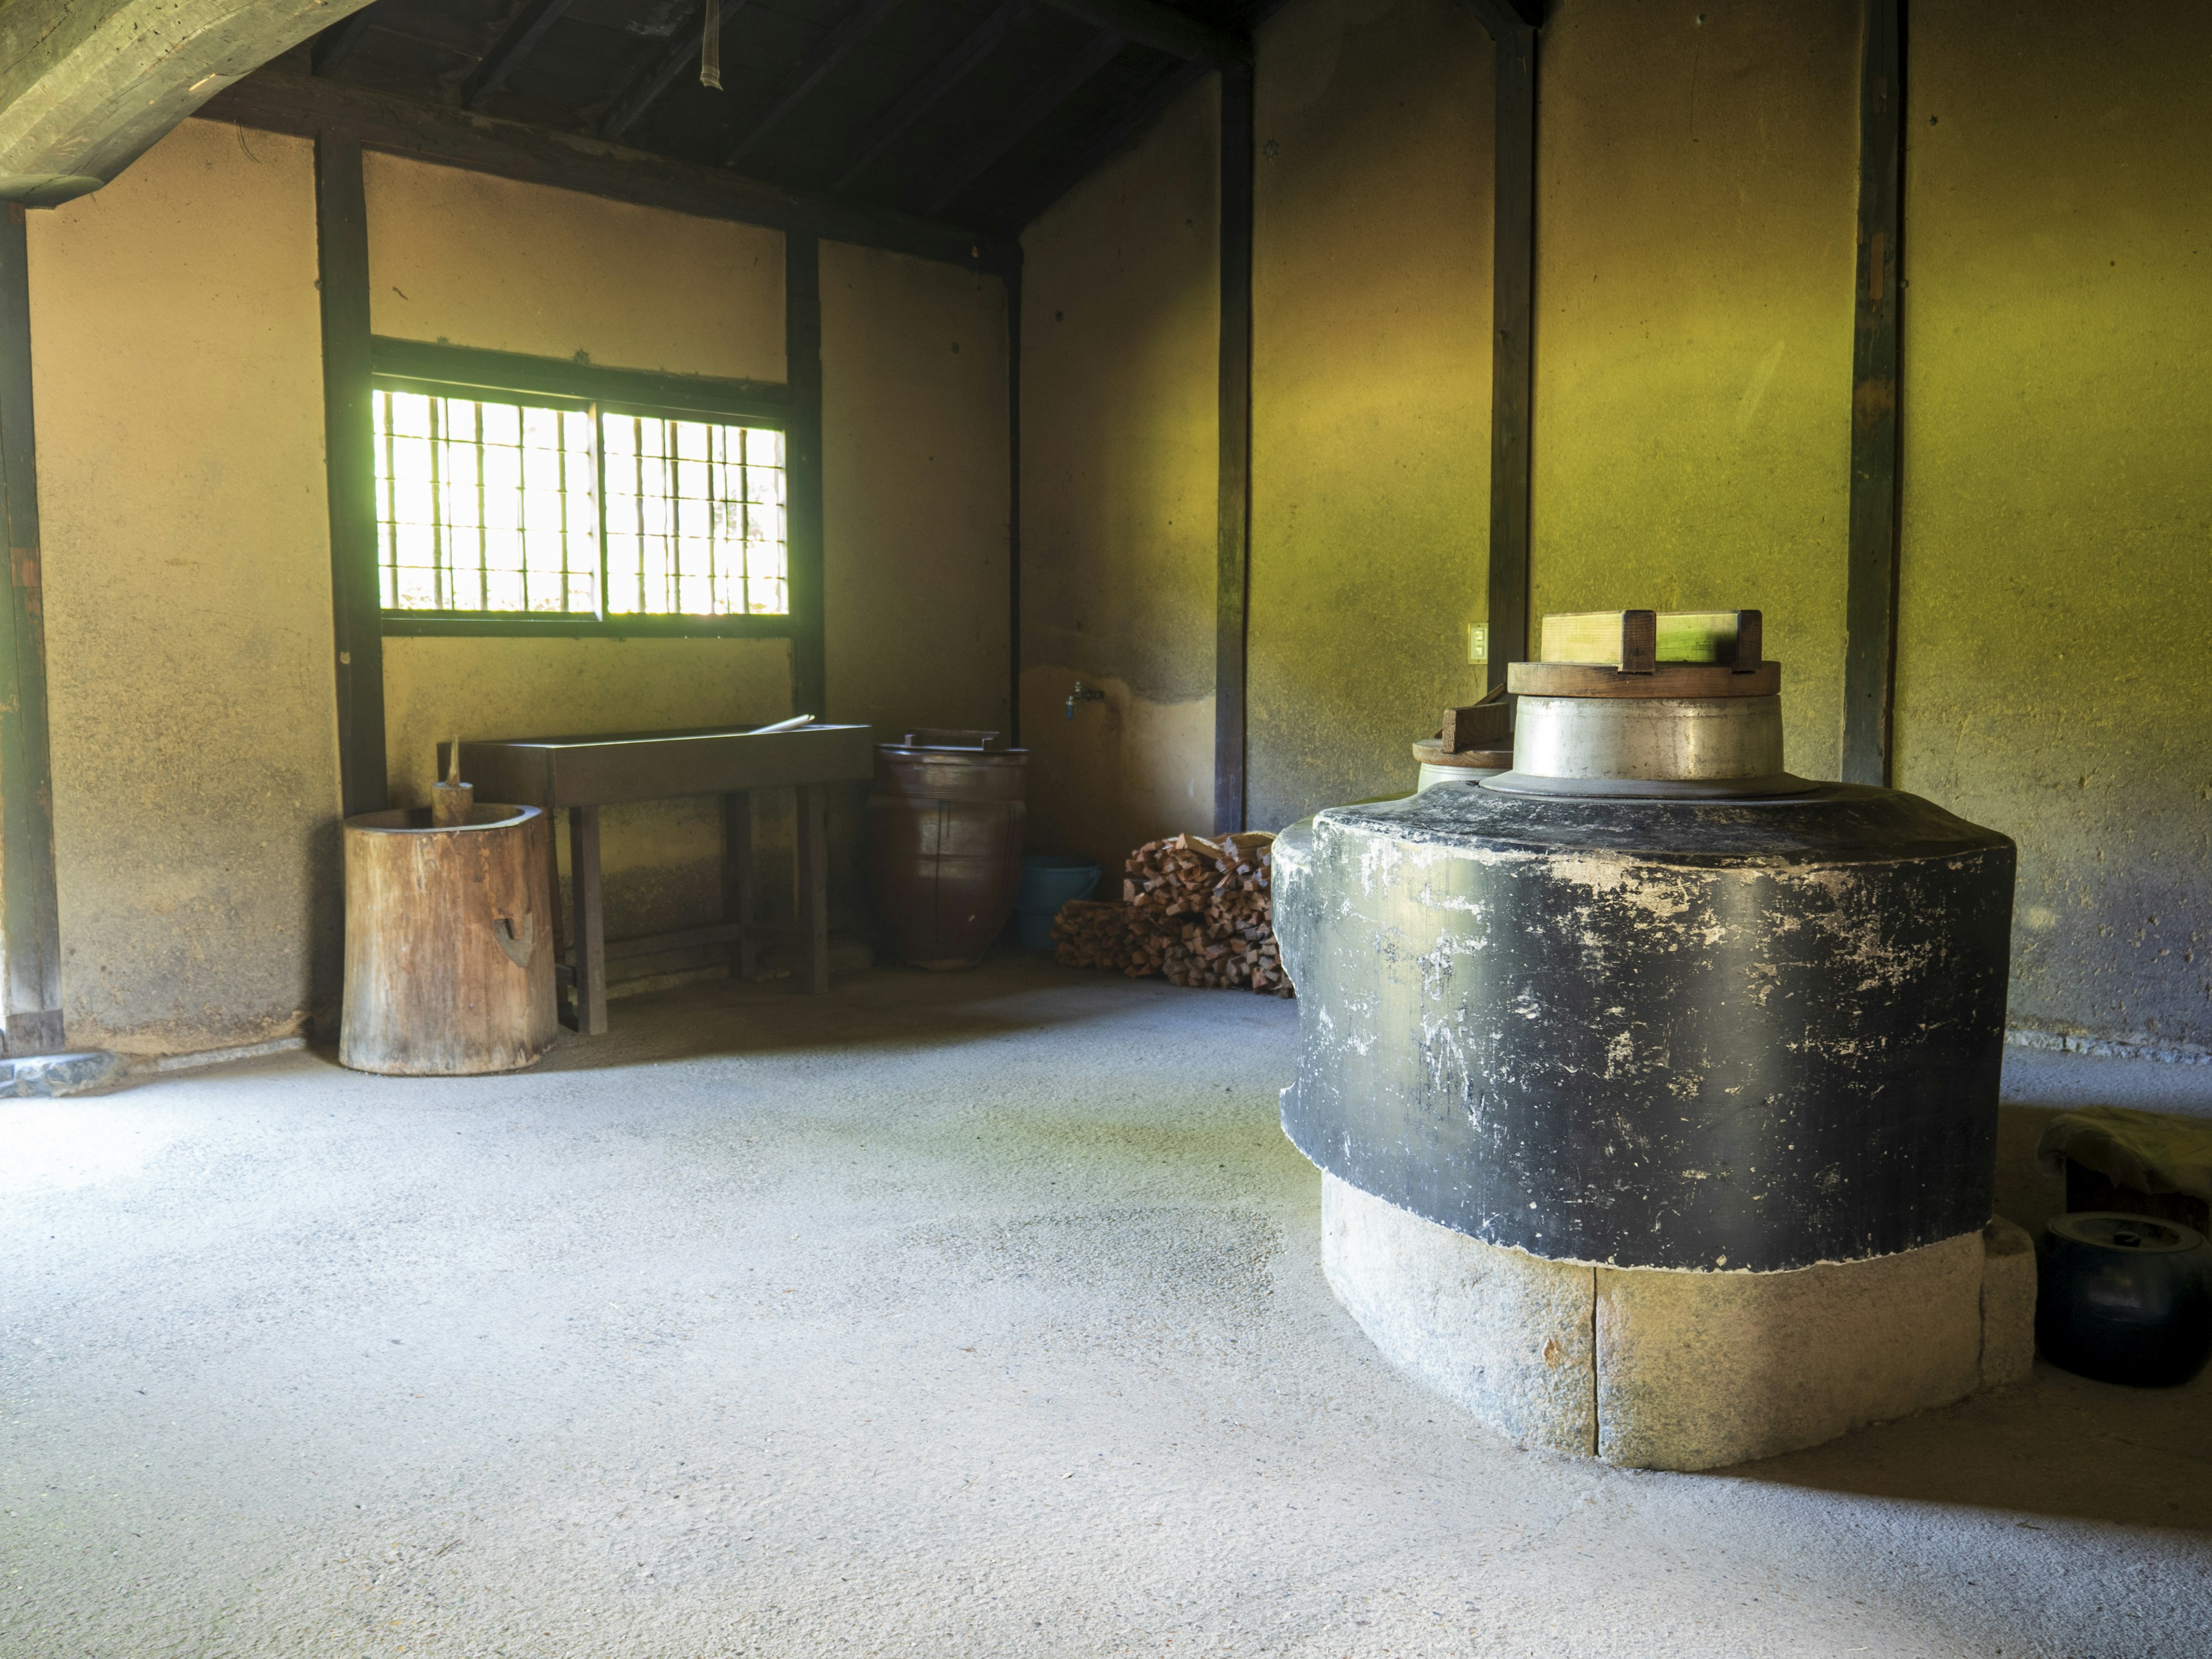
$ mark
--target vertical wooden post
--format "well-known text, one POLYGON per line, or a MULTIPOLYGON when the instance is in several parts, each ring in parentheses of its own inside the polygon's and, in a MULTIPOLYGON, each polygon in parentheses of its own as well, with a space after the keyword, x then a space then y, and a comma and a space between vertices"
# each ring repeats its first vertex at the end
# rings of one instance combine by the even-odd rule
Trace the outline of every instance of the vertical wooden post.
POLYGON ((584 1036, 604 1035, 607 1029, 606 963, 604 923, 599 810, 597 805, 573 805, 569 810, 571 895, 573 911, 573 975, 577 1030, 584 1036))
POLYGON ((1215 685, 1214 826, 1218 833, 1244 829, 1247 805, 1247 715, 1251 489, 1252 280, 1254 228, 1255 75, 1250 64, 1229 64, 1221 70, 1218 234, 1219 326, 1218 395, 1217 663, 1215 685))
POLYGON ((1510 12, 1493 16, 1485 9, 1495 49, 1492 390, 1490 526, 1488 554, 1488 685, 1503 685, 1508 664, 1529 655, 1534 283, 1536 30, 1510 12))
POLYGON ((794 228, 786 231, 787 377, 792 398, 786 447, 790 595, 793 630, 793 712, 826 714, 826 664, 824 622, 821 325, 819 244, 814 234, 794 228))
POLYGON ((726 793, 722 797, 725 846, 722 920, 745 929, 730 947, 731 977, 744 983, 757 978, 757 940, 752 931, 757 921, 754 899, 754 858, 750 793, 743 791, 726 793))
POLYGON ((806 990, 817 994, 829 990, 827 790, 825 785, 801 785, 797 791, 798 915, 796 965, 806 990))
POLYGON ((1899 578, 1899 421, 1904 43, 1903 0, 1864 0, 1860 111, 1861 138, 1847 572, 1847 596, 1842 776, 1848 782, 1887 786, 1893 774, 1891 735, 1899 578))
POLYGON ((368 252, 362 149, 356 138, 324 133, 316 141, 317 223, 325 411, 326 490, 330 523, 336 686, 343 815, 384 810, 388 802, 382 660, 382 595, 377 540, 371 377, 368 252))
POLYGON ((4 514, 9 571, 7 618, 0 622, 0 1047, 9 1057, 53 1053, 64 1048, 52 795, 25 210, 11 203, 0 217, 0 512, 4 514))
POLYGON ((1009 674, 1007 728, 1009 747, 1021 744, 1022 650, 1021 416, 1023 269, 1018 252, 1004 273, 1006 299, 1009 373, 1008 395, 1009 469, 1008 544, 1009 674))

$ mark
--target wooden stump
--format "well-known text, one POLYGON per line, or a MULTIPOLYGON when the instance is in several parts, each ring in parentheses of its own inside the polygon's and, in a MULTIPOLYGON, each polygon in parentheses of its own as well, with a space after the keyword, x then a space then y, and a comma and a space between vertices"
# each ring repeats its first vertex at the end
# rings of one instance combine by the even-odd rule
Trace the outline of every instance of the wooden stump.
POLYGON ((517 1070, 541 1058, 556 1036, 550 828, 545 813, 535 807, 480 804, 465 824, 434 829, 429 808, 366 814, 345 822, 346 945, 340 1060, 350 1068, 392 1075, 463 1075, 517 1070))

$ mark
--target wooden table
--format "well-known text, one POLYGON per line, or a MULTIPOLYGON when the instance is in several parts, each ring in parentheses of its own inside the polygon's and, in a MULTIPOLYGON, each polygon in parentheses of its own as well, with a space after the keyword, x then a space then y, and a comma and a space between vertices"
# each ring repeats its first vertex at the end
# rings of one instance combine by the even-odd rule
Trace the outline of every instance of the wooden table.
MULTIPOLYGON (((609 959, 711 944, 730 944, 733 975, 753 978, 759 943, 786 933, 755 921, 750 791, 794 787, 798 796, 798 939, 807 988, 817 994, 828 989, 826 786, 872 777, 873 748, 868 726, 819 724, 776 733, 726 728, 460 743, 461 777, 474 786, 477 800, 568 810, 573 912, 569 960, 557 969, 560 981, 574 985, 578 1031, 596 1036, 606 1030, 606 964, 609 959), (709 927, 607 942, 603 919, 599 812, 605 805, 701 794, 721 795, 725 830, 724 908, 720 921, 709 927)), ((445 775, 447 744, 440 744, 439 773, 445 775)))

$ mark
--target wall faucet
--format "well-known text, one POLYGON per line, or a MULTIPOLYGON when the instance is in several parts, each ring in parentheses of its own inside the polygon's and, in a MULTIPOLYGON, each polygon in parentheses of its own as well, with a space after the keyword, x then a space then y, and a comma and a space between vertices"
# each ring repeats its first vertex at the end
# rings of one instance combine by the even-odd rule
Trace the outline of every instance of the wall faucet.
POLYGON ((1105 700, 1106 693, 1097 687, 1086 687, 1079 678, 1066 702, 1066 719, 1072 722, 1075 717, 1076 705, 1079 702, 1098 702, 1105 700))

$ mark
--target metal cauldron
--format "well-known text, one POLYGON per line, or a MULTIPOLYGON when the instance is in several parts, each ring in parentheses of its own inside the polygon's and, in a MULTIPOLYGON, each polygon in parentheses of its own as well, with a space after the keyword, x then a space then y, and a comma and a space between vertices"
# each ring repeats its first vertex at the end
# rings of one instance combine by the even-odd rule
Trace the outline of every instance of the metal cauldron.
POLYGON ((2141 1387, 2174 1386, 2192 1379, 2212 1356, 2212 1249, 2203 1235, 2174 1222, 2112 1211, 2063 1214, 2048 1223, 2038 1243, 2037 1343, 2044 1358, 2076 1374, 2101 1381, 2141 1387))

